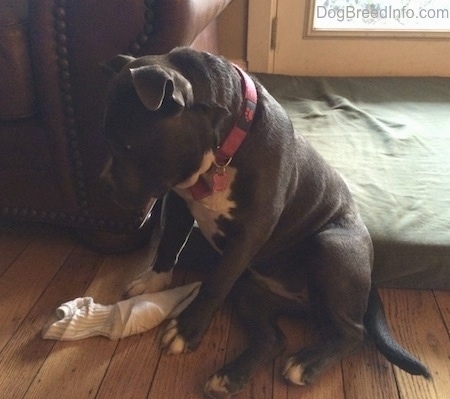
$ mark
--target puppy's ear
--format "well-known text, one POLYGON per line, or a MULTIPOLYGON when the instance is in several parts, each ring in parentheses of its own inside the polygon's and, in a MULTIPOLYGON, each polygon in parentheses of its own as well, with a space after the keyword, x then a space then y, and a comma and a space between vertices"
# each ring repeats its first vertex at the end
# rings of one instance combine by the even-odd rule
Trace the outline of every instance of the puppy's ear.
POLYGON ((130 69, 131 74, 134 87, 141 101, 146 108, 152 111, 163 110, 170 112, 173 114, 178 115, 183 111, 184 107, 191 105, 193 102, 193 92, 191 84, 183 75, 172 69, 163 67, 156 65, 149 65, 130 69))
POLYGON ((101 65, 102 68, 104 73, 108 76, 113 76, 118 74, 126 65, 135 60, 135 58, 131 56, 120 54, 105 63, 101 65))

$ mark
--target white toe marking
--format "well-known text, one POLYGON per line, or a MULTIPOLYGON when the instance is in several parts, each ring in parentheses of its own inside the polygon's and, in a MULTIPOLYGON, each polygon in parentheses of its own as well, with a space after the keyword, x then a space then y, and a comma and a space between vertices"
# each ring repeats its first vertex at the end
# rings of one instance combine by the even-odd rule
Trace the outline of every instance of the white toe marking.
POLYGON ((167 350, 167 353, 173 355, 177 355, 183 353, 187 351, 187 346, 185 341, 181 336, 177 335, 172 341, 170 345, 167 350))
POLYGON ((302 379, 303 372, 303 368, 301 364, 300 365, 295 363, 293 358, 290 358, 287 362, 283 371, 283 376, 292 383, 296 385, 302 386, 306 386, 302 379))
POLYGON ((187 345, 184 339, 178 334, 177 323, 176 319, 173 319, 168 325, 164 334, 161 342, 163 348, 166 348, 166 354, 177 355, 188 351, 187 345))
POLYGON ((162 346, 164 347, 168 347, 174 339, 178 333, 177 328, 177 323, 175 319, 173 319, 166 328, 166 329, 162 338, 162 346))
POLYGON ((207 382, 205 386, 204 390, 208 396, 212 398, 217 398, 216 394, 219 393, 226 395, 230 394, 227 388, 227 385, 231 383, 228 376, 223 376, 213 375, 207 382))
POLYGON ((172 279, 172 271, 163 273, 157 273, 152 270, 148 270, 140 275, 127 286, 126 291, 126 296, 131 297, 147 293, 159 292, 169 287, 171 283, 172 279))

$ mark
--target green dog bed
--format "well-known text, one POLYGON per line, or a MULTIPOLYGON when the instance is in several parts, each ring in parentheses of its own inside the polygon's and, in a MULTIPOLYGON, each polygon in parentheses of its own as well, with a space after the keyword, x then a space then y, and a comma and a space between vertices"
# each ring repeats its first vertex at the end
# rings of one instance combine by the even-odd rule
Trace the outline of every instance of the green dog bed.
POLYGON ((353 194, 374 241, 375 255, 374 278, 379 285, 392 287, 434 289, 450 289, 450 79, 440 78, 306 78, 258 74, 258 78, 286 109, 290 116, 296 129, 306 136, 312 144, 345 178, 353 194))

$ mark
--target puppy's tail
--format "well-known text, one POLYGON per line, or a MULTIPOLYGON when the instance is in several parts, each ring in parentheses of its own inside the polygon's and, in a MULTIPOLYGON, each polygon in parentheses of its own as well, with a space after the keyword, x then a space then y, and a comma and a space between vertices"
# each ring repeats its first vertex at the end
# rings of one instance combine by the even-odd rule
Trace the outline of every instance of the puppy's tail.
POLYGON ((392 338, 386 319, 382 303, 376 288, 372 285, 369 297, 368 306, 364 320, 365 327, 369 335, 373 340, 377 349, 392 363, 409 373, 413 375, 421 375, 430 380, 431 375, 428 369, 420 361, 410 354, 403 348, 392 338))

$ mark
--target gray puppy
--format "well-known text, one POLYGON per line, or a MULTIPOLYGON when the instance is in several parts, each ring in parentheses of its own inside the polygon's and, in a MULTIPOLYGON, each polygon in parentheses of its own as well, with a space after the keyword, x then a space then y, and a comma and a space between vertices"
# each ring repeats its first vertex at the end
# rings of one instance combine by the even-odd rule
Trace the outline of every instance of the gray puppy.
POLYGON ((388 360, 410 373, 430 377, 428 370, 394 341, 388 329, 380 299, 371 281, 373 254, 371 239, 344 181, 293 127, 289 117, 277 101, 255 80, 223 58, 181 47, 166 55, 137 58, 118 56, 107 64, 116 73, 111 86, 105 116, 105 133, 111 149, 111 159, 102 174, 103 181, 115 199, 125 207, 141 208, 155 198, 164 198, 164 219, 155 262, 150 269, 131 284, 128 294, 133 295, 162 289, 170 285, 172 270, 196 220, 205 238, 221 255, 219 265, 204 282, 196 299, 167 326, 162 342, 168 353, 177 354, 195 349, 199 344, 217 310, 231 291, 237 313, 250 336, 249 347, 236 359, 210 378, 205 387, 206 393, 212 398, 226 397, 239 391, 261 364, 272 359, 284 349, 284 336, 276 322, 278 315, 313 315, 320 332, 316 343, 293 354, 288 359, 282 374, 292 383, 302 385, 311 383, 329 366, 360 347, 367 334, 388 360))

